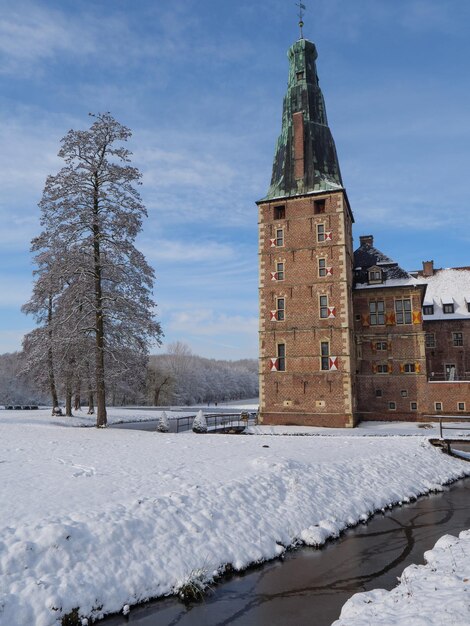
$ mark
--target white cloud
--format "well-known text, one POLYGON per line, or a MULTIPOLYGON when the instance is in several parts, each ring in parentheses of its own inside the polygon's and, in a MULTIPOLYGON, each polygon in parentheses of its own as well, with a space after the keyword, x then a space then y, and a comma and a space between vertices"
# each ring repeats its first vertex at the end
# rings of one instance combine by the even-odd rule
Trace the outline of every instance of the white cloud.
POLYGON ((254 316, 232 315, 222 314, 212 309, 194 308, 184 311, 179 311, 172 313, 170 319, 165 325, 166 343, 170 343, 183 337, 185 342, 189 343, 196 354, 218 358, 232 359, 243 358, 256 358, 258 354, 258 318, 254 316))
POLYGON ((168 261, 176 263, 181 262, 199 262, 208 261, 212 262, 229 260, 234 257, 235 252, 229 245, 208 241, 176 241, 158 239, 151 241, 146 240, 139 247, 149 261, 168 261))
POLYGON ((3 59, 0 69, 0 73, 11 74, 28 74, 45 60, 61 54, 83 54, 93 52, 95 47, 89 33, 84 29, 79 29, 60 12, 36 6, 29 3, 19 3, 15 8, 8 11, 3 10, 0 22, 0 49, 3 59))

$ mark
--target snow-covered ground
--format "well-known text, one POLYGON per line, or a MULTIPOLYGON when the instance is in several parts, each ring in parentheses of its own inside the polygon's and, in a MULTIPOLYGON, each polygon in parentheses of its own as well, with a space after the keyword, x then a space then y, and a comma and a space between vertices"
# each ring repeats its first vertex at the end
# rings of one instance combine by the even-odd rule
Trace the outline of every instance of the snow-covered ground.
MULTIPOLYGON (((174 593, 191 579, 211 580, 227 563, 237 569, 281 554, 287 546, 301 542, 317 546, 347 527, 367 518, 376 510, 439 488, 445 483, 470 474, 470 463, 446 456, 427 442, 426 436, 356 436, 352 431, 332 437, 197 435, 177 435, 133 430, 77 428, 69 418, 51 418, 48 411, 0 411, 0 625, 5 626, 50 626, 77 606, 81 615, 95 617, 156 596, 174 593)), ((420 430, 419 435, 430 435, 428 430, 420 430)))
POLYGON ((343 607, 340 618, 332 626, 363 626, 369 624, 376 626, 468 626, 470 622, 470 529, 460 533, 458 538, 447 534, 438 540, 433 549, 424 554, 426 565, 412 565, 406 568, 401 575, 399 585, 390 591, 379 589, 354 595, 343 607))
MULTIPOLYGON (((361 422, 355 429, 345 428, 331 428, 296 426, 272 426, 262 425, 249 427, 248 432, 252 434, 277 435, 293 435, 350 436, 354 437, 394 435, 407 436, 425 436, 429 438, 439 438, 439 423, 435 422, 420 423, 416 422, 375 422, 361 422)), ((449 421, 444 424, 443 437, 450 436, 454 438, 470 438, 470 422, 449 421), (445 426, 457 429, 446 432, 445 426)))

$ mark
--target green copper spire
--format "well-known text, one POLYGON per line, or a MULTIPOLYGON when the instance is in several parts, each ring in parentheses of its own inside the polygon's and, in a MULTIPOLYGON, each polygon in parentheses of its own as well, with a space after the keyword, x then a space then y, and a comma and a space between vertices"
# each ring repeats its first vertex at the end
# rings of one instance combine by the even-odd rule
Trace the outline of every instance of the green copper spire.
POLYGON ((316 46, 311 42, 301 38, 288 50, 289 66, 289 75, 287 92, 284 98, 281 134, 277 141, 270 188, 264 200, 302 195, 307 193, 342 189, 341 175, 334 142, 327 120, 325 106, 317 75, 315 61, 317 57, 316 46))

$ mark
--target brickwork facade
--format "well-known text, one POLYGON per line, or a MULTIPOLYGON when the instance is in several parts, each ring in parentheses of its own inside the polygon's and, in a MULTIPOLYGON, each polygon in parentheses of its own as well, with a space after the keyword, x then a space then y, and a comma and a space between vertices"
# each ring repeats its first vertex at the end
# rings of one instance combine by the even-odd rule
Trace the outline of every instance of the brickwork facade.
POLYGON ((362 420, 427 420, 431 416, 438 417, 444 415, 470 415, 470 320, 444 320, 425 322, 422 314, 423 286, 414 287, 361 289, 354 291, 353 301, 355 320, 355 333, 357 356, 357 388, 358 417, 362 420), (410 300, 409 323, 396 323, 396 301, 410 300), (373 319, 371 325, 371 309, 375 312, 377 302, 384 302, 383 323, 377 323, 377 314, 372 313, 373 319))
POLYGON ((355 367, 352 308, 352 218, 345 193, 340 191, 315 194, 259 204, 260 306, 260 418, 264 423, 319 424, 331 426, 354 426, 355 400, 352 379, 355 367))

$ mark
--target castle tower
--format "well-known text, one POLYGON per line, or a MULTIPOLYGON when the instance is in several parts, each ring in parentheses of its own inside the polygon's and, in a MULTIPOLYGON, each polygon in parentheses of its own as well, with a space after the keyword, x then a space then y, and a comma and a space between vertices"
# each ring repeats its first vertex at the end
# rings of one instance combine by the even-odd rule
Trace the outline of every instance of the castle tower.
POLYGON ((260 324, 260 420, 268 424, 293 424, 335 426, 354 426, 355 403, 354 380, 355 371, 352 300, 352 227, 353 217, 343 185, 334 142, 328 125, 324 101, 316 70, 317 51, 314 44, 301 38, 288 50, 289 66, 288 86, 283 105, 282 130, 276 145, 271 183, 266 197, 259 201, 260 324))

